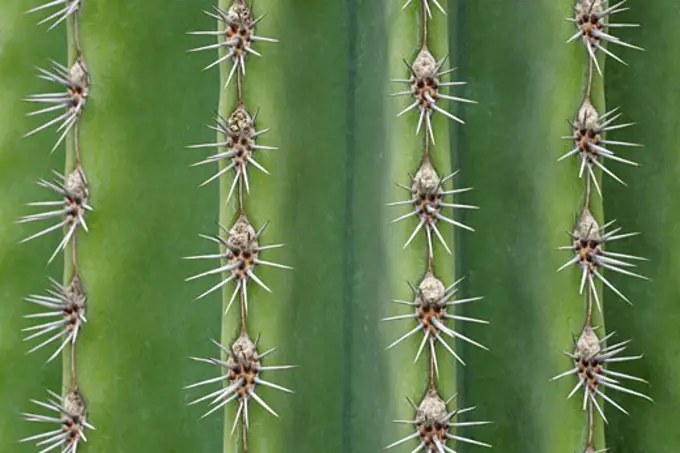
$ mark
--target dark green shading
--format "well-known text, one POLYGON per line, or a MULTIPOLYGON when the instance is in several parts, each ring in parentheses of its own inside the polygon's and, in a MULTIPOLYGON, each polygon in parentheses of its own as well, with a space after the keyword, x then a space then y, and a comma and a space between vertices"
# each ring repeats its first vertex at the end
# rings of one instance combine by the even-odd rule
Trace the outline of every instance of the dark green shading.
POLYGON ((629 185, 624 187, 609 179, 605 182, 606 210, 607 218, 616 218, 625 231, 641 231, 640 236, 617 242, 614 251, 647 257, 651 262, 639 264, 639 272, 651 278, 649 282, 629 277, 609 274, 611 281, 635 304, 631 308, 611 292, 607 293, 606 317, 609 330, 616 330, 621 341, 631 338, 630 355, 645 353, 643 360, 616 364, 615 370, 644 378, 650 382, 649 386, 626 383, 628 387, 647 394, 655 400, 653 404, 635 397, 612 391, 610 395, 629 412, 630 416, 619 413, 613 407, 608 410, 607 444, 614 453, 654 452, 659 453, 677 452, 680 447, 680 432, 674 428, 680 402, 680 335, 679 284, 680 248, 678 242, 680 216, 677 212, 677 195, 680 189, 680 167, 677 162, 680 139, 677 116, 680 100, 676 77, 680 74, 680 61, 675 57, 680 39, 680 31, 677 25, 680 18, 680 5, 675 2, 663 1, 648 4, 634 3, 631 10, 614 16, 614 22, 642 24, 642 28, 617 29, 612 32, 623 40, 648 49, 641 52, 612 45, 608 47, 631 66, 626 67, 612 61, 607 67, 606 86, 607 105, 621 108, 624 122, 637 122, 636 126, 611 133, 611 139, 645 144, 643 149, 615 147, 616 154, 642 164, 638 168, 612 164, 611 169, 629 185))
MULTIPOLYGON (((385 45, 380 2, 323 3, 295 1, 283 3, 265 0, 256 3, 256 15, 267 14, 258 33, 281 40, 278 44, 261 46, 263 59, 250 59, 245 84, 245 100, 249 110, 260 109, 259 127, 272 127, 272 131, 263 137, 263 143, 279 146, 280 150, 261 154, 261 162, 272 174, 253 173, 251 192, 245 203, 249 218, 257 225, 270 221, 262 243, 285 243, 287 247, 270 252, 269 259, 293 266, 295 270, 263 269, 260 277, 274 290, 272 295, 255 287, 249 295, 248 329, 252 336, 262 333, 263 348, 281 347, 269 363, 296 364, 299 369, 269 375, 273 381, 296 391, 294 396, 263 388, 263 397, 281 416, 280 421, 253 404, 248 447, 254 451, 360 451, 380 448, 380 437, 375 435, 381 425, 375 414, 386 392, 373 382, 384 374, 382 343, 376 339, 378 318, 375 308, 381 303, 379 278, 383 268, 383 254, 380 239, 380 197, 383 138, 382 90, 385 76, 384 60, 375 57, 385 45), (376 398, 363 398, 369 390, 376 398)), ((239 451, 238 441, 228 442, 227 451, 239 451)))
POLYGON ((387 399, 391 398, 389 382, 396 377, 390 375, 385 365, 386 359, 385 345, 378 327, 381 310, 388 298, 382 278, 386 269, 385 248, 381 233, 386 226, 381 189, 391 177, 385 171, 385 161, 389 158, 386 146, 385 130, 386 114, 385 108, 387 71, 386 40, 386 27, 384 15, 384 1, 368 0, 347 0, 351 38, 348 57, 350 74, 348 99, 347 162, 348 190, 345 207, 348 223, 345 239, 350 246, 345 259, 345 340, 346 344, 345 375, 344 445, 341 452, 362 452, 379 451, 384 445, 379 433, 385 431, 383 420, 388 411, 387 399))
MULTIPOLYGON (((464 356, 468 363, 460 379, 463 405, 479 407, 474 418, 495 422, 484 430, 484 439, 505 452, 541 453, 546 451, 572 453, 584 448, 584 415, 576 398, 568 402, 565 398, 575 383, 567 379, 549 383, 550 378, 569 368, 571 362, 560 352, 571 348, 571 336, 579 333, 584 319, 583 300, 578 295, 577 270, 554 271, 570 257, 554 249, 570 242, 565 232, 571 230, 583 199, 583 183, 578 179, 575 161, 556 163, 557 158, 570 148, 560 137, 569 133, 568 119, 573 117, 581 102, 585 56, 582 46, 564 44, 573 33, 572 26, 563 19, 571 14, 572 1, 551 2, 536 0, 521 4, 496 0, 484 3, 456 2, 452 48, 457 52, 458 79, 468 81, 469 96, 481 104, 463 110, 467 123, 454 134, 453 155, 462 170, 461 185, 475 187, 470 200, 482 209, 473 214, 478 232, 460 241, 457 259, 461 276, 466 276, 464 294, 486 296, 483 303, 465 306, 464 313, 491 320, 491 326, 464 326, 466 333, 490 347, 490 353, 465 345, 464 356), (531 24, 529 33, 523 24, 531 24)), ((478 447, 465 447, 461 450, 470 451, 478 447)))

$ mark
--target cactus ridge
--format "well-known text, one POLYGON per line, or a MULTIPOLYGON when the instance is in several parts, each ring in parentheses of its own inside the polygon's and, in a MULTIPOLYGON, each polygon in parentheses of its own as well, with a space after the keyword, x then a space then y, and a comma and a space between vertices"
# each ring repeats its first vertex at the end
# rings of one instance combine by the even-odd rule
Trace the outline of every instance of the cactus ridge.
MULTIPOLYGON (((573 232, 569 234, 572 243, 559 249, 574 254, 558 271, 575 266, 581 271, 579 293, 585 297, 585 320, 580 334, 573 344, 573 353, 565 353, 572 362, 572 368, 554 377, 553 381, 576 375, 577 381, 568 398, 583 390, 582 408, 586 413, 586 438, 584 452, 595 453, 595 412, 606 422, 604 402, 628 415, 626 410, 604 391, 610 389, 652 401, 647 395, 624 386, 622 381, 646 383, 645 379, 609 369, 610 364, 642 359, 642 355, 623 355, 632 340, 608 344, 615 332, 599 337, 593 324, 593 308, 595 304, 602 315, 602 296, 597 281, 629 304, 633 304, 603 273, 607 271, 646 280, 645 276, 630 270, 646 259, 635 255, 609 251, 607 246, 612 242, 637 236, 639 232, 623 233, 621 227, 615 227, 615 220, 601 226, 591 211, 592 185, 601 197, 602 192, 596 171, 599 170, 621 184, 626 184, 602 162, 609 161, 637 167, 635 162, 618 156, 611 149, 612 145, 631 148, 642 146, 636 143, 611 140, 604 134, 633 126, 635 123, 615 123, 622 115, 617 107, 601 115, 594 106, 591 97, 595 72, 603 76, 602 66, 598 60, 598 52, 625 65, 623 60, 606 48, 604 44, 613 44, 637 50, 643 50, 612 35, 610 31, 624 27, 638 27, 639 24, 614 23, 612 18, 615 14, 628 9, 623 7, 627 0, 611 5, 605 0, 577 0, 574 9, 574 17, 566 19, 576 25, 577 31, 566 43, 580 39, 586 50, 588 64, 584 98, 571 124, 572 134, 562 138, 574 142, 574 148, 558 158, 560 162, 575 155, 579 163, 578 177, 584 180, 585 199, 573 232)), ((598 446, 600 451, 605 451, 604 446, 598 446)))
MULTIPOLYGON (((449 409, 456 396, 444 400, 438 387, 439 373, 439 361, 437 355, 437 345, 441 345, 451 356, 453 360, 464 366, 465 362, 447 340, 460 340, 487 351, 485 346, 461 333, 451 325, 451 321, 488 324, 486 320, 457 315, 453 312, 457 305, 480 301, 483 297, 457 298, 459 280, 448 286, 436 276, 434 266, 435 248, 433 242, 433 235, 449 255, 452 251, 441 232, 441 221, 474 233, 473 228, 444 214, 443 209, 477 210, 478 206, 449 202, 447 197, 467 192, 472 188, 444 188, 445 184, 453 180, 459 171, 440 176, 431 159, 431 150, 435 143, 432 116, 435 112, 462 125, 464 120, 440 106, 445 101, 477 104, 473 100, 442 93, 444 89, 464 85, 461 81, 440 81, 443 77, 452 73, 456 68, 444 69, 448 56, 438 59, 428 49, 428 22, 432 17, 432 4, 445 14, 445 10, 437 0, 420 0, 420 48, 413 63, 404 61, 408 71, 408 78, 391 79, 394 83, 406 84, 409 89, 391 94, 395 96, 408 96, 414 100, 396 116, 401 116, 413 111, 417 112, 416 136, 424 130, 423 150, 419 166, 411 177, 410 185, 397 185, 410 193, 408 199, 389 203, 388 206, 408 206, 409 212, 394 219, 392 223, 417 219, 417 223, 403 247, 408 247, 422 230, 426 238, 426 267, 422 281, 416 286, 411 286, 413 300, 394 300, 393 302, 410 307, 413 313, 387 317, 382 321, 417 322, 407 332, 389 345, 388 350, 411 338, 423 334, 415 357, 414 364, 427 348, 429 377, 427 388, 420 403, 416 404, 409 399, 414 414, 411 419, 393 421, 413 426, 414 432, 385 446, 389 449, 414 441, 418 442, 413 452, 421 451, 443 453, 455 452, 448 444, 459 442, 488 448, 492 445, 459 435, 458 429, 486 425, 488 421, 458 421, 457 416, 471 412, 475 407, 449 409)), ((403 7, 411 5, 410 0, 403 7)))
POLYGON ((50 31, 62 23, 67 23, 67 33, 75 51, 69 67, 52 60, 50 70, 37 67, 39 78, 61 86, 62 91, 29 95, 25 101, 47 107, 30 112, 29 117, 56 112, 62 112, 24 135, 28 137, 56 125, 58 137, 50 153, 66 143, 66 173, 53 170, 54 180, 39 179, 38 184, 55 194, 61 199, 26 203, 30 207, 43 209, 43 212, 22 216, 18 223, 30 223, 57 219, 57 222, 25 238, 20 242, 27 242, 56 231, 62 233, 62 239, 47 262, 51 264, 60 252, 64 252, 65 274, 63 285, 50 277, 51 286, 46 295, 31 294, 25 300, 46 310, 25 317, 39 320, 38 324, 21 330, 28 335, 23 339, 42 341, 27 352, 36 352, 52 344, 59 345, 46 362, 53 362, 61 353, 70 366, 64 367, 64 395, 48 390, 49 398, 43 401, 31 400, 31 402, 53 413, 49 415, 22 413, 23 418, 27 421, 58 425, 49 431, 23 438, 19 442, 33 442, 43 452, 59 449, 63 453, 76 453, 79 445, 88 441, 84 431, 95 429, 87 420, 88 414, 84 396, 78 385, 77 362, 77 343, 87 319, 85 315, 88 301, 84 284, 78 272, 77 240, 79 230, 89 231, 85 218, 94 210, 90 203, 91 194, 88 179, 81 161, 80 124, 90 93, 90 75, 82 49, 79 30, 83 0, 53 0, 31 9, 27 13, 42 12, 56 7, 57 11, 40 20, 40 25, 51 21, 50 31), (43 322, 44 318, 57 320, 43 322))

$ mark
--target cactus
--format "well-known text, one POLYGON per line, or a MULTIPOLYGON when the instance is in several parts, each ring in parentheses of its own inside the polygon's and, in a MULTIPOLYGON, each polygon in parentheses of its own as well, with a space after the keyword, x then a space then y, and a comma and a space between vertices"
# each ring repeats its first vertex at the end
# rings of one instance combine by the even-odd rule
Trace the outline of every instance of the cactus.
MULTIPOLYGON (((254 168, 266 174, 271 174, 256 159, 262 150, 277 150, 278 148, 258 143, 258 138, 270 129, 256 129, 256 116, 249 113, 244 93, 246 80, 246 62, 254 56, 263 57, 255 48, 258 42, 278 42, 274 39, 256 35, 255 27, 265 16, 256 17, 254 11, 242 0, 236 0, 222 3, 207 14, 218 21, 218 30, 195 31, 189 34, 217 37, 219 42, 192 49, 190 52, 219 49, 219 57, 204 69, 220 65, 222 81, 226 89, 235 78, 236 96, 223 94, 215 129, 218 133, 218 143, 195 145, 189 148, 216 148, 217 152, 193 165, 219 164, 219 171, 204 182, 201 187, 216 179, 220 180, 222 188, 221 206, 229 203, 233 194, 237 208, 234 214, 230 208, 221 207, 219 235, 204 237, 219 246, 220 253, 193 256, 189 259, 220 259, 219 267, 191 276, 187 280, 218 274, 221 280, 196 298, 201 299, 219 289, 223 289, 224 316, 228 316, 233 303, 238 300, 240 316, 239 334, 233 339, 231 324, 226 318, 222 323, 222 342, 214 342, 221 352, 221 357, 208 359, 198 358, 193 359, 216 366, 220 371, 218 377, 197 382, 186 387, 191 388, 217 383, 221 388, 189 403, 191 405, 210 399, 210 407, 203 418, 233 402, 237 407, 230 435, 234 435, 238 426, 242 434, 240 443, 233 445, 236 450, 247 451, 250 425, 249 405, 257 404, 276 417, 280 417, 257 392, 266 387, 289 393, 294 391, 262 378, 262 374, 294 368, 289 365, 263 365, 263 360, 277 348, 259 352, 260 338, 253 342, 248 334, 249 292, 257 285, 268 292, 273 292, 257 275, 264 266, 288 269, 292 267, 261 259, 263 251, 282 247, 283 244, 261 245, 261 236, 267 224, 256 230, 247 216, 251 203, 256 201, 250 196, 249 168, 254 168), (232 281, 235 289, 224 289, 232 281), (235 215, 236 219, 231 228, 224 227, 233 221, 235 215)), ((225 450, 234 443, 225 435, 225 450)))
POLYGON ((441 105, 448 101, 475 104, 472 100, 450 94, 465 82, 450 79, 456 68, 447 68, 448 55, 434 56, 442 40, 436 38, 437 32, 446 37, 446 28, 433 27, 432 7, 436 6, 444 14, 444 9, 438 1, 422 0, 417 3, 418 15, 409 17, 418 25, 420 42, 409 47, 417 49, 413 62, 405 61, 406 77, 393 79, 394 84, 407 85, 405 91, 398 91, 393 95, 407 97, 406 106, 399 111, 398 117, 413 112, 416 136, 422 140, 404 140, 391 151, 408 157, 416 149, 422 149, 418 164, 410 168, 411 180, 408 185, 399 184, 398 188, 409 192, 407 199, 390 203, 389 206, 406 206, 407 213, 397 217, 392 223, 402 224, 414 218, 416 226, 409 234, 402 248, 406 248, 415 241, 421 252, 407 257, 406 276, 420 279, 420 284, 412 286, 409 300, 393 300, 408 307, 409 313, 386 317, 384 321, 408 321, 411 325, 387 349, 416 338, 419 346, 415 355, 414 368, 422 355, 427 356, 426 389, 422 388, 423 379, 417 380, 410 379, 409 397, 418 393, 418 404, 409 399, 411 415, 395 422, 406 426, 398 439, 384 448, 391 449, 406 444, 412 451, 453 452, 452 443, 491 447, 491 445, 461 434, 473 427, 489 424, 489 421, 469 420, 465 421, 475 406, 461 407, 454 395, 443 397, 452 389, 446 388, 450 378, 449 373, 440 373, 441 367, 452 368, 444 364, 452 360, 464 365, 464 361, 449 343, 450 339, 460 340, 483 350, 487 347, 461 333, 461 324, 468 323, 489 324, 486 320, 462 315, 455 309, 483 298, 461 296, 458 280, 451 284, 442 282, 450 273, 450 266, 438 266, 436 256, 440 253, 452 253, 446 237, 450 236, 449 230, 442 227, 447 224, 473 233, 473 228, 450 215, 447 211, 476 210, 477 206, 457 202, 458 196, 472 189, 456 185, 457 172, 440 175, 436 168, 447 168, 448 146, 437 146, 435 130, 445 125, 435 121, 435 115, 463 124, 464 120, 441 105), (437 354, 437 349, 443 350, 444 357, 437 354))
POLYGON ((52 182, 42 178, 37 183, 52 192, 53 199, 26 203, 39 212, 20 217, 19 224, 53 222, 23 239, 23 243, 55 233, 64 233, 47 263, 51 264, 60 252, 64 252, 64 284, 51 279, 51 288, 46 295, 32 294, 24 299, 39 307, 41 311, 24 316, 37 322, 21 330, 26 334, 24 341, 38 342, 27 353, 33 353, 57 344, 56 349, 46 361, 51 362, 64 352, 62 389, 58 393, 48 389, 49 398, 42 400, 30 399, 41 411, 22 412, 22 418, 45 427, 39 433, 24 437, 19 442, 32 442, 43 451, 59 450, 66 453, 75 453, 80 445, 87 442, 86 431, 96 429, 88 420, 87 405, 78 379, 77 352, 81 332, 86 322, 87 296, 79 271, 80 258, 77 247, 81 233, 88 230, 86 218, 93 209, 90 200, 90 187, 82 161, 80 134, 82 119, 90 92, 90 76, 87 66, 80 34, 81 0, 65 0, 57 2, 48 2, 30 9, 27 13, 37 13, 56 6, 57 11, 42 19, 39 24, 51 21, 50 30, 65 22, 68 29, 69 61, 67 66, 53 60, 50 70, 37 67, 40 78, 59 86, 58 91, 27 96, 25 100, 40 107, 27 115, 33 117, 58 112, 55 117, 45 121, 23 136, 29 137, 53 126, 57 127, 58 138, 50 151, 53 152, 66 142, 66 172, 53 171, 55 178, 52 182))
POLYGON ((603 76, 599 53, 625 64, 622 59, 605 46, 613 44, 638 50, 642 49, 624 41, 612 34, 618 29, 639 27, 634 23, 623 23, 616 20, 616 15, 628 9, 623 7, 625 1, 614 4, 594 0, 578 0, 574 7, 574 16, 568 20, 576 25, 577 32, 566 42, 580 40, 587 51, 588 67, 583 100, 572 123, 572 134, 564 137, 576 147, 559 157, 558 162, 570 156, 578 157, 579 177, 585 180, 584 204, 577 219, 575 230, 571 235, 571 244, 559 248, 574 255, 558 271, 574 265, 580 270, 579 294, 585 294, 585 311, 583 328, 574 343, 574 352, 566 354, 573 362, 572 368, 556 376, 553 380, 576 375, 576 384, 569 394, 568 399, 583 390, 583 409, 587 414, 585 425, 586 438, 584 452, 607 451, 602 442, 595 442, 596 415, 608 422, 602 405, 608 404, 625 414, 630 414, 607 392, 613 390, 652 401, 650 397, 631 388, 630 384, 648 381, 639 377, 611 369, 612 364, 640 360, 643 356, 627 353, 631 340, 619 342, 611 341, 616 332, 598 334, 595 329, 603 331, 602 318, 596 328, 593 319, 594 305, 602 313, 602 292, 594 282, 601 283, 613 293, 632 305, 630 301, 603 273, 624 275, 641 279, 648 278, 630 270, 647 258, 608 250, 612 242, 637 236, 637 232, 625 233, 611 221, 603 225, 599 224, 590 210, 594 187, 601 197, 602 193, 595 168, 621 184, 626 185, 608 166, 610 161, 636 166, 635 162, 621 157, 612 151, 613 147, 640 147, 635 143, 609 139, 611 132, 629 128, 635 124, 616 122, 622 115, 617 108, 601 114, 592 104, 595 72, 603 76))
MULTIPOLYGON (((627 244, 626 253, 648 258, 643 271, 652 280, 646 283, 627 276, 612 276, 613 284, 634 303, 633 315, 618 304, 607 304, 604 308, 606 323, 633 340, 636 352, 645 354, 644 360, 628 362, 625 372, 646 379, 650 382, 649 388, 642 387, 656 402, 652 405, 633 397, 623 397, 624 407, 631 413, 630 417, 613 410, 608 420, 606 445, 611 451, 622 452, 649 449, 662 452, 676 450, 680 436, 656 422, 666 419, 676 413, 677 399, 677 362, 668 359, 678 353, 679 343, 675 327, 678 315, 675 277, 671 275, 677 255, 669 225, 675 224, 673 211, 663 209, 666 194, 673 191, 678 182, 676 170, 667 168, 663 163, 669 153, 668 161, 674 161, 677 147, 677 131, 670 125, 677 107, 677 93, 670 95, 668 77, 655 73, 647 75, 644 69, 665 59, 680 36, 674 24, 678 14, 677 5, 662 2, 650 8, 636 2, 629 11, 621 12, 617 20, 624 23, 639 23, 643 29, 631 28, 617 30, 616 37, 649 50, 645 52, 627 52, 630 56, 625 58, 630 67, 613 63, 605 69, 605 94, 611 105, 622 106, 636 123, 635 127, 622 130, 616 136, 617 140, 643 143, 646 148, 632 152, 639 167, 622 166, 617 174, 628 183, 627 188, 614 181, 604 181, 607 217, 615 218, 630 231, 641 231, 641 235, 627 244), (653 108, 649 102, 651 96, 659 100, 653 108), (639 432, 637 436, 626 435, 632 430, 639 432), (660 47, 655 42, 664 42, 660 47)), ((669 62, 668 75, 677 70, 677 62, 669 62)))
POLYGON ((220 361, 232 366, 240 355, 252 368, 296 364, 295 370, 263 369, 258 378, 296 392, 293 396, 258 382, 255 392, 280 418, 253 401, 249 405, 248 450, 253 451, 373 452, 416 433, 389 452, 418 449, 419 429, 441 423, 456 408, 478 407, 436 432, 441 444, 462 453, 488 449, 442 437, 447 433, 513 452, 653 451, 671 453, 680 443, 672 424, 677 412, 677 333, 674 230, 675 148, 677 9, 671 2, 630 3, 631 10, 614 14, 618 22, 643 25, 613 30, 611 35, 648 50, 643 52, 611 43, 605 48, 629 66, 597 48, 590 102, 600 116, 619 106, 601 140, 645 144, 644 149, 604 144, 615 156, 640 165, 599 159, 625 186, 597 166, 580 168, 578 152, 556 161, 576 147, 571 122, 579 121, 591 58, 582 41, 573 22, 575 0, 512 2, 392 0, 330 2, 257 0, 253 6, 257 34, 280 42, 257 41, 246 59, 243 98, 254 127, 254 144, 280 148, 255 150, 251 156, 269 175, 246 159, 249 194, 242 176, 229 197, 235 166, 199 188, 221 168, 216 148, 184 149, 188 145, 226 141, 218 113, 227 121, 236 108, 240 60, 227 86, 234 59, 200 71, 220 57, 218 48, 187 54, 188 49, 216 44, 215 35, 186 35, 190 31, 217 31, 214 5, 228 10, 232 2, 121 2, 86 0, 61 3, 27 14, 48 0, 4 1, 0 7, 0 185, 0 262, 3 302, 0 306, 0 451, 36 452, 62 440, 62 415, 80 439, 77 450, 102 452, 243 451, 242 415, 237 398, 203 419, 212 399, 187 404, 251 376, 235 373, 231 383, 182 388, 221 376, 220 361), (572 234, 595 235, 575 228, 585 202, 586 178, 592 178, 589 210, 604 237, 611 228, 641 235, 584 249, 583 253, 639 265, 627 269, 652 281, 598 271, 621 295, 593 275, 598 298, 591 298, 594 334, 583 330, 590 281, 579 296, 582 274, 576 263, 554 272, 574 257, 572 234), (242 247, 258 247, 257 259, 294 267, 292 271, 255 264, 253 273, 272 293, 252 281, 247 286, 247 339, 240 337, 242 296, 234 280, 194 301, 221 281, 219 272, 184 281, 222 266, 220 259, 183 260, 184 256, 220 254, 217 244, 197 234, 227 240, 236 223, 251 235, 242 247), (568 354, 591 348, 610 371, 646 380, 625 386, 656 401, 608 390, 604 393, 631 416, 598 396, 607 424, 594 406, 592 431, 581 398, 566 399, 578 381, 574 374, 550 380, 577 367, 568 354), (445 72, 439 83, 459 82, 438 94, 479 101, 477 106, 442 98, 435 104, 466 124, 437 111, 421 120, 418 106, 396 117, 416 99, 388 94, 413 89, 405 80, 420 48, 422 18, 427 18, 429 51, 445 72), (490 350, 444 335, 455 356, 437 339, 437 393, 430 391, 430 340, 414 334, 385 352, 389 345, 417 326, 415 310, 490 350), (48 336, 22 341, 50 318, 25 317, 49 311, 69 311, 65 332, 31 354, 48 336), (457 281, 454 303, 485 296, 483 300, 446 306, 447 315, 489 322, 437 318, 426 297, 441 291, 457 281), (77 58, 71 8, 80 5, 80 40, 90 83, 69 72, 77 58), (423 205, 461 225, 414 214, 393 224, 389 222, 414 210, 413 193, 423 205), (76 337, 78 393, 71 391, 71 344, 76 337), (31 95, 55 92, 51 103, 22 102, 31 95), (29 217, 61 208, 69 200, 67 217, 29 217), (78 279, 72 278, 72 236, 77 237, 78 279), (77 124, 82 168, 76 172, 74 133, 77 124), (631 338, 629 352, 602 349, 631 338), (20 241, 66 220, 54 230, 24 244, 20 241), (232 357, 209 340, 243 351, 232 357), (51 126, 20 139, 50 119, 62 117, 51 126), (611 359, 646 354, 642 360, 611 363, 611 359), (240 192, 249 226, 238 218, 240 192), (59 422, 25 422, 21 413, 36 421, 55 416, 59 422), (55 109, 32 117, 25 114, 54 105, 55 109), (428 160, 423 160, 425 139, 432 142, 428 160), (638 262, 611 252, 650 259, 638 262), (390 304, 390 298, 421 305, 390 304), (61 94, 82 92, 80 100, 61 94))

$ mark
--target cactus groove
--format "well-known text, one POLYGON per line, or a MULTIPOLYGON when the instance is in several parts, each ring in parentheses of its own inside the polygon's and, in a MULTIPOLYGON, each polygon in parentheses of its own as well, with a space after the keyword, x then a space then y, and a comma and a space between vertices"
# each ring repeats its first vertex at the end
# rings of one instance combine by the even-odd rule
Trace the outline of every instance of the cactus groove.
POLYGON ((586 412, 584 452, 589 453, 607 451, 602 441, 595 438, 596 426, 595 416, 607 423, 604 404, 629 414, 613 397, 611 390, 651 400, 648 396, 633 389, 641 383, 648 383, 644 379, 610 368, 619 364, 625 365, 643 357, 629 352, 630 340, 620 341, 615 332, 605 334, 602 320, 593 321, 594 309, 602 313, 603 286, 620 298, 632 305, 629 299, 610 281, 611 275, 616 273, 642 279, 648 279, 632 270, 646 258, 610 250, 610 243, 617 247, 620 241, 640 234, 625 232, 614 222, 598 222, 591 211, 592 197, 602 197, 601 181, 595 170, 620 183, 626 185, 610 168, 613 162, 634 166, 638 164, 612 151, 618 147, 625 150, 642 146, 635 143, 609 139, 612 133, 631 127, 635 123, 623 123, 620 119, 623 115, 617 107, 606 112, 602 109, 598 112, 592 101, 594 77, 603 77, 602 55, 625 64, 623 60, 605 46, 643 50, 611 34, 624 27, 634 28, 640 25, 616 21, 616 15, 627 9, 622 7, 626 1, 611 4, 598 0, 577 0, 572 17, 567 19, 578 29, 566 43, 578 40, 586 50, 588 67, 582 102, 571 124, 571 134, 563 137, 575 147, 560 157, 558 161, 574 156, 578 158, 579 169, 578 176, 585 181, 584 203, 577 218, 575 229, 570 235, 571 243, 559 249, 570 253, 569 260, 559 270, 576 265, 579 270, 579 293, 585 296, 584 326, 573 344, 574 353, 566 353, 573 362, 571 369, 556 376, 553 380, 575 376, 576 384, 569 394, 568 399, 583 390, 582 409, 586 412))
POLYGON ((631 309, 615 301, 605 306, 605 316, 608 325, 633 340, 634 352, 645 354, 644 360, 625 363, 625 372, 649 380, 649 388, 639 387, 655 399, 653 405, 633 396, 620 396, 620 403, 630 412, 631 417, 612 409, 608 414, 607 439, 606 446, 613 452, 653 451, 663 453, 677 451, 680 444, 680 433, 662 421, 676 417, 680 397, 679 374, 680 334, 677 328, 680 319, 677 269, 679 257, 676 226, 679 218, 674 195, 678 191, 679 171, 677 164, 679 140, 677 121, 680 92, 672 87, 680 69, 680 60, 672 56, 680 40, 680 30, 677 25, 680 14, 680 5, 674 2, 661 2, 650 4, 630 2, 631 9, 617 14, 617 22, 638 23, 644 28, 628 28, 617 30, 616 37, 644 48, 646 52, 624 50, 621 55, 630 66, 624 66, 614 62, 606 66, 604 81, 607 102, 613 106, 619 106, 636 126, 616 132, 615 140, 643 143, 646 147, 626 153, 641 167, 619 165, 617 175, 629 184, 625 187, 612 179, 604 180, 605 210, 608 218, 615 218, 630 231, 643 232, 627 244, 624 252, 649 258, 650 262, 644 263, 644 273, 652 280, 646 283, 627 276, 612 275, 612 283, 636 305, 631 309))
POLYGON ((249 333, 248 310, 259 310, 259 300, 252 297, 253 289, 258 286, 268 292, 273 292, 258 275, 262 275, 261 268, 293 269, 289 266, 263 259, 271 249, 279 249, 283 244, 262 245, 262 238, 267 222, 256 229, 248 218, 249 207, 258 200, 250 196, 254 170, 271 175, 260 162, 262 151, 277 151, 277 147, 261 144, 260 137, 270 130, 258 127, 258 113, 249 113, 249 102, 245 97, 246 65, 254 56, 262 57, 258 43, 277 43, 276 39, 262 36, 256 32, 256 26, 265 18, 264 14, 258 16, 244 0, 224 0, 213 10, 205 13, 217 22, 217 29, 188 32, 193 35, 217 38, 218 42, 191 49, 190 52, 218 50, 218 57, 203 69, 208 69, 219 65, 223 89, 231 88, 236 95, 221 93, 216 128, 218 142, 189 146, 194 149, 216 148, 217 152, 198 162, 194 166, 218 163, 220 170, 200 185, 206 185, 217 178, 221 186, 219 231, 215 236, 202 236, 219 246, 219 254, 193 255, 189 259, 219 259, 219 266, 186 279, 191 280, 217 274, 221 280, 198 296, 197 300, 202 299, 213 292, 221 289, 223 296, 223 314, 221 342, 212 341, 219 349, 220 357, 191 359, 218 367, 220 375, 186 386, 187 389, 218 383, 219 388, 190 402, 189 406, 208 400, 210 408, 202 418, 218 411, 226 415, 224 439, 224 451, 249 451, 250 440, 263 437, 262 433, 250 433, 252 407, 257 404, 278 419, 280 415, 262 398, 263 389, 268 388, 287 393, 294 391, 268 380, 271 373, 295 368, 290 365, 269 365, 270 356, 277 348, 264 349, 259 333, 253 341, 249 333), (240 313, 238 330, 234 333, 233 322, 228 319, 232 305, 240 313), (239 441, 234 436, 239 430, 241 434, 239 441), (227 406, 236 406, 235 414, 227 406), (229 205, 232 199, 236 209, 229 205))

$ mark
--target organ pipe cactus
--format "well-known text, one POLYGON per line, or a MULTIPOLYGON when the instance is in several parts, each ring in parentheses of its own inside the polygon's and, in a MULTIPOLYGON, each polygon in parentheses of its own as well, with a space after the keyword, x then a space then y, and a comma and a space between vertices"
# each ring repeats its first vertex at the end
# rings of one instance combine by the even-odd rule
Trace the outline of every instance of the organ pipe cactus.
POLYGON ((20 452, 275 452, 454 451, 672 453, 680 444, 673 422, 677 416, 677 247, 674 193, 678 192, 676 59, 678 10, 672 1, 636 2, 392 0, 323 2, 303 0, 119 2, 98 0, 22 0, 0 4, 0 264, 3 302, 0 306, 0 451, 20 452))

